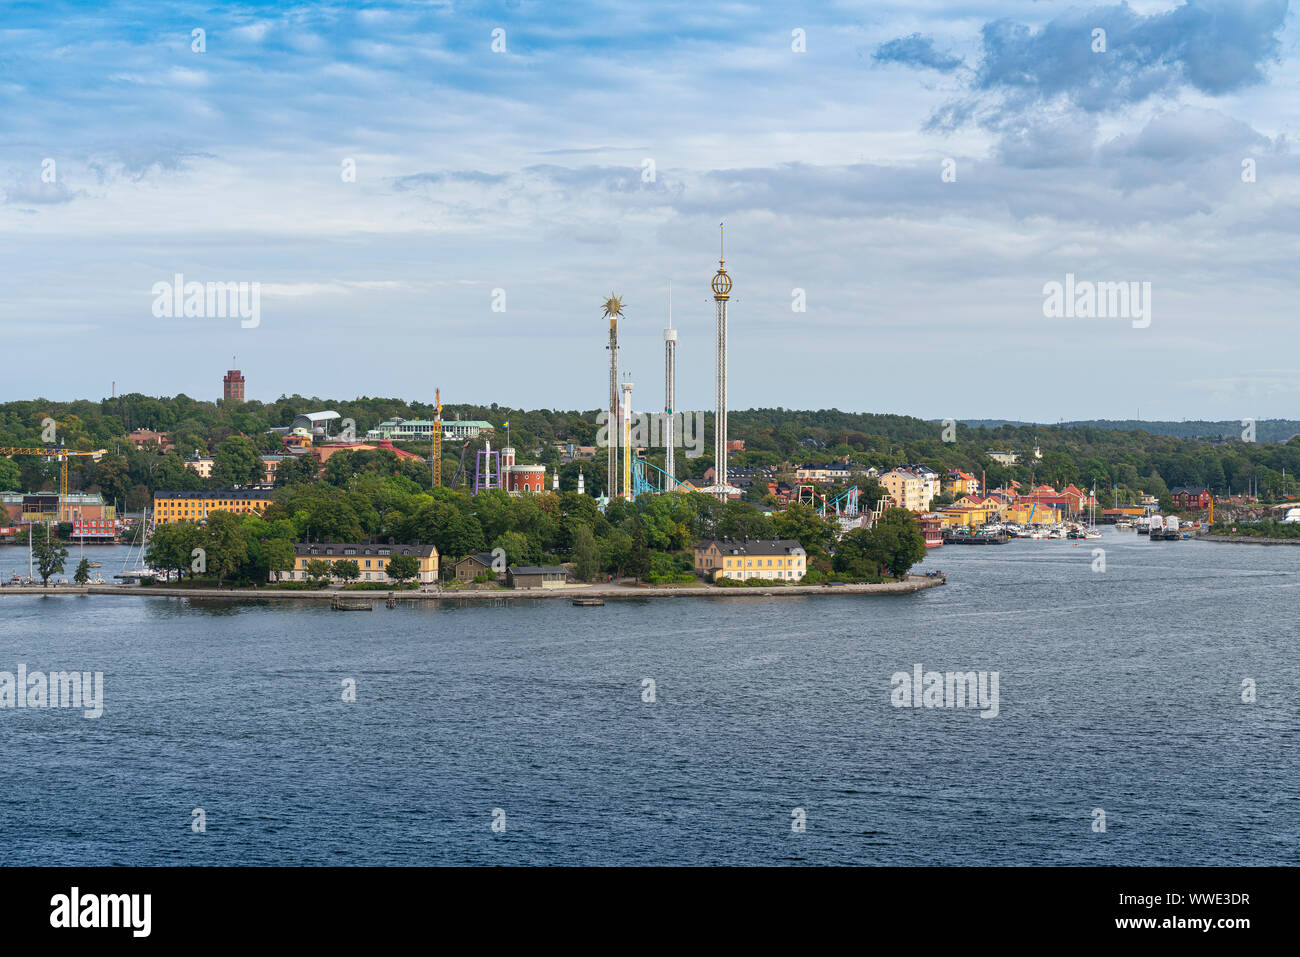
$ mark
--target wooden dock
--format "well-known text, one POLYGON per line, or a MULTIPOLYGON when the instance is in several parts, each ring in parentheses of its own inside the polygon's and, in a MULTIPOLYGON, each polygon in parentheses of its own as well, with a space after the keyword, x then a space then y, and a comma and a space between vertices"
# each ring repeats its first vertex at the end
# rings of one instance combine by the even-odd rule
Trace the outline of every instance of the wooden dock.
POLYGON ((373 610, 372 602, 359 600, 339 598, 332 598, 331 605, 332 610, 347 611, 368 611, 373 610))

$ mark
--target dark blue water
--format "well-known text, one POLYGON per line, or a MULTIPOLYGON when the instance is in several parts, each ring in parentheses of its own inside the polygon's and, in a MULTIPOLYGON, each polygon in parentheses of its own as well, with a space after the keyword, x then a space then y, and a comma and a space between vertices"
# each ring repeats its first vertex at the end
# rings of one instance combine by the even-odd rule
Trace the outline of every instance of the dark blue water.
MULTIPOLYGON (((1295 647, 1300 548, 1159 542, 1112 532, 1103 542, 1016 542, 1000 547, 943 547, 928 560, 949 573, 949 585, 907 598, 667 599, 580 609, 552 599, 499 608, 410 607, 343 614, 318 605, 193 604, 182 599, 0 596, 0 668, 103 670, 106 712, 96 721, 69 710, 0 710, 0 863, 1001 864, 1300 864, 1300 775, 1295 762, 1300 668, 1295 647), (919 662, 927 669, 999 671, 1000 714, 890 707, 890 676, 919 662), (1241 702, 1242 678, 1257 681, 1258 701, 1241 702), (206 810, 207 833, 191 832, 191 810, 206 810), (1092 572, 1092 548, 1105 546, 1107 571, 1092 572), (342 679, 355 678, 358 701, 341 701, 342 679), (806 810, 807 832, 792 832, 792 808, 806 810), (656 702, 642 702, 642 679, 656 681, 656 702), (1093 808, 1106 811, 1106 833, 1092 831, 1093 808), (493 809, 505 811, 505 832, 492 832, 493 809)), ((0 565, 22 560, 12 549, 0 551, 0 565)))

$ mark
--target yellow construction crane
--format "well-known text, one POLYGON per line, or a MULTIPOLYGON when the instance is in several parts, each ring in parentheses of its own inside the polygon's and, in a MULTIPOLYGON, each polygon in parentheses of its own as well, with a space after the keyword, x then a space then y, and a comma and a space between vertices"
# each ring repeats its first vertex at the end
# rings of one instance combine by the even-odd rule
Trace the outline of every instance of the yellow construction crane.
POLYGON ((58 458, 60 462, 59 520, 64 522, 67 508, 68 482, 68 459, 72 456, 92 456, 96 462, 106 453, 105 449, 89 451, 75 451, 55 446, 36 448, 0 447, 0 455, 37 455, 49 458, 58 458))
POLYGON ((440 389, 435 389, 435 410, 432 451, 433 487, 440 487, 442 483, 442 474, 441 453, 443 436, 442 431, 440 389))

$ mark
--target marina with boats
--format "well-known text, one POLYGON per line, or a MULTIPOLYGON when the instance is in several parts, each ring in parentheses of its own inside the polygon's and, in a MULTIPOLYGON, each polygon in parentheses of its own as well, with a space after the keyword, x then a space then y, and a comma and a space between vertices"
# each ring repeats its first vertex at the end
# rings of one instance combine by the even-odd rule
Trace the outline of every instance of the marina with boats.
MULTIPOLYGON (((945 531, 942 536, 942 545, 961 544, 979 545, 1002 544, 1014 539, 1047 540, 1056 539, 1080 541, 1102 539, 1101 526, 1075 522, 1066 522, 1040 526, 998 522, 971 529, 961 528, 945 531)), ((1182 522, 1175 516, 1164 517, 1158 515, 1140 519, 1136 523, 1122 522, 1108 526, 1120 533, 1134 533, 1147 536, 1153 541, 1176 541, 1193 539, 1206 532, 1209 527, 1199 522, 1182 522)))

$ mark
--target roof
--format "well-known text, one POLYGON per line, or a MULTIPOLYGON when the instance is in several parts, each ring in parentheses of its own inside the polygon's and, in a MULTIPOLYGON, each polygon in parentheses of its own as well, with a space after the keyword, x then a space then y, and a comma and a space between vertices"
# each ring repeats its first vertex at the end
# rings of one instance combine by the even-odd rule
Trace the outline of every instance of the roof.
MULTIPOLYGON (((385 430, 410 429, 420 427, 432 428, 435 424, 434 420, 416 419, 394 419, 382 421, 376 430, 385 430)), ((494 429, 489 422, 481 420, 449 420, 443 419, 441 423, 444 430, 455 426, 472 427, 482 429, 494 429)))
POLYGON ((436 555, 436 547, 431 544, 417 544, 411 545, 379 543, 346 543, 318 542, 304 543, 294 542, 295 555, 303 557, 346 557, 343 550, 350 549, 356 550, 356 556, 360 557, 378 555, 405 555, 424 558, 436 555), (332 553, 327 555, 326 549, 333 549, 332 553))
POLYGON ((565 566, 510 566, 508 570, 514 576, 523 575, 558 574, 563 574, 567 575, 569 571, 565 566))
POLYGON ((154 499, 167 498, 202 499, 208 500, 221 499, 245 499, 268 500, 272 497, 274 490, 266 489, 250 488, 252 489, 224 489, 185 491, 167 490, 159 490, 154 493, 154 499))
MULTIPOLYGON (((101 493, 69 492, 66 497, 66 503, 71 504, 96 505, 107 505, 101 493)), ((21 504, 24 498, 28 498, 36 496, 50 496, 56 499, 60 496, 57 491, 43 492, 15 492, 0 492, 0 500, 8 504, 21 504)))
POLYGON ((493 556, 489 553, 475 553, 464 557, 456 564, 460 564, 467 561, 474 561, 486 567, 491 567, 493 556))
POLYGON ((339 412, 332 411, 324 411, 309 413, 301 413, 294 418, 305 418, 312 422, 331 421, 340 418, 339 412))
POLYGON ((798 555, 806 554, 803 548, 797 540, 777 540, 745 539, 739 540, 718 539, 702 541, 698 547, 705 548, 716 545, 720 552, 725 554, 754 556, 785 555, 789 554, 798 555))

